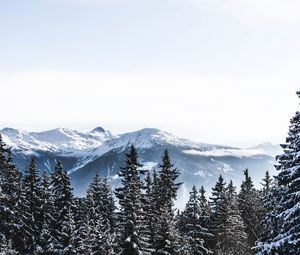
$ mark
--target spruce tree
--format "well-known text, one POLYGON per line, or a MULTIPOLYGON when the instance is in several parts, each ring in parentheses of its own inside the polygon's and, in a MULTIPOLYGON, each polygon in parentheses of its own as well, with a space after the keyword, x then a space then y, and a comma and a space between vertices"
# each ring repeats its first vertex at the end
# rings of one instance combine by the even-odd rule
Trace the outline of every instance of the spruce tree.
POLYGON ((46 255, 50 255, 54 254, 55 249, 54 248, 54 237, 52 236, 53 232, 53 225, 55 225, 54 219, 52 215, 54 212, 54 206, 53 197, 50 186, 50 178, 47 173, 45 170, 44 172, 41 179, 41 199, 42 225, 42 229, 40 233, 39 242, 39 246, 42 252, 40 253, 46 255))
POLYGON ((264 196, 269 193, 270 190, 272 185, 273 180, 272 179, 269 172, 267 171, 266 170, 265 176, 266 177, 262 179, 263 181, 262 185, 263 187, 262 191, 263 195, 264 196))
POLYGON ((224 237, 226 229, 225 223, 228 217, 228 213, 227 208, 228 210, 227 189, 226 184, 222 176, 220 175, 217 182, 213 188, 210 199, 211 215, 210 224, 210 228, 214 236, 214 240, 210 243, 210 247, 211 247, 217 255, 219 252, 222 248, 225 241, 224 237))
POLYGON ((244 174, 245 178, 241 185, 241 188, 238 197, 238 206, 245 225, 248 239, 248 245, 250 248, 255 246, 256 241, 258 241, 262 230, 261 221, 263 217, 263 207, 261 198, 258 190, 255 189, 253 182, 250 176, 249 177, 248 169, 244 169, 244 174))
POLYGON ((100 213, 102 216, 104 226, 104 232, 110 232, 112 235, 115 231, 115 210, 116 208, 112 190, 111 189, 109 182, 107 177, 105 177, 101 183, 100 188, 100 193, 102 204, 101 202, 100 209, 100 213))
POLYGON ((152 254, 178 254, 178 245, 180 238, 179 232, 176 228, 176 224, 174 215, 173 202, 177 196, 177 191, 181 184, 176 181, 179 176, 179 172, 170 161, 170 158, 167 150, 165 150, 162 159, 162 163, 158 166, 160 167, 158 180, 157 181, 157 192, 156 196, 157 200, 157 204, 158 220, 156 229, 155 252, 152 254))
POLYGON ((166 207, 173 216, 173 201, 177 196, 177 192, 181 184, 176 182, 180 174, 178 170, 174 166, 171 162, 170 159, 169 154, 167 150, 165 150, 162 159, 162 163, 158 166, 160 167, 158 183, 159 195, 159 208, 163 208, 163 211, 166 207))
POLYGON ((13 248, 11 240, 7 241, 5 239, 1 239, 3 240, 0 240, 0 255, 15 255, 20 254, 13 248))
POLYGON ((145 218, 144 232, 145 232, 148 237, 149 235, 149 247, 153 252, 155 240, 155 228, 157 220, 157 217, 155 209, 155 202, 154 193, 153 180, 149 172, 148 173, 145 180, 145 194, 143 200, 143 207, 146 213, 145 218))
POLYGON ((11 240, 14 248, 19 251, 24 249, 24 241, 21 230, 22 222, 22 208, 23 199, 22 190, 21 173, 13 162, 13 158, 11 150, 6 148, 6 146, 0 138, 0 183, 1 193, 0 220, 0 235, 4 236, 6 240, 11 240))
MULTIPOLYGON (((286 254, 284 255, 300 254, 300 195, 299 197, 300 189, 300 159, 299 155, 300 149, 300 113, 298 110, 295 115, 291 120, 288 135, 286 139, 286 143, 282 145, 284 153, 277 157, 277 163, 276 168, 279 172, 276 178, 278 186, 274 192, 273 190, 273 197, 275 197, 275 202, 278 198, 279 203, 271 212, 267 214, 268 218, 271 213, 275 215, 277 222, 274 227, 274 228, 278 227, 278 232, 274 234, 270 240, 260 243, 260 250, 259 254, 286 254)), ((300 99, 300 90, 296 93, 300 99)))
POLYGON ((68 250, 69 246, 73 246, 73 241, 70 229, 74 228, 73 213, 74 208, 73 203, 73 195, 69 177, 65 171, 64 171, 61 163, 57 161, 55 168, 55 172, 52 174, 51 187, 54 200, 54 211, 53 216, 54 220, 53 231, 52 235, 55 241, 55 248, 61 250, 68 250))
POLYGON ((245 226, 239 210, 238 209, 237 196, 236 189, 233 184, 231 180, 227 188, 227 201, 228 205, 227 212, 228 217, 226 218, 225 225, 224 239, 225 241, 222 250, 222 254, 245 254, 243 255, 249 254, 249 248, 247 245, 247 235, 245 231, 245 226))
POLYGON ((39 244, 40 232, 41 234, 43 224, 42 199, 42 193, 40 179, 38 175, 36 163, 35 158, 32 158, 27 168, 26 169, 23 181, 23 191, 24 197, 22 205, 23 210, 22 213, 22 220, 23 224, 22 228, 23 236, 25 243, 25 250, 29 253, 33 253, 33 252, 39 244))
POLYGON ((189 243, 191 247, 190 254, 193 255, 202 255, 213 254, 210 250, 206 248, 208 246, 204 242, 204 238, 209 236, 209 231, 201 224, 202 216, 202 209, 200 204, 200 200, 196 186, 193 186, 191 193, 190 191, 190 196, 189 200, 186 205, 186 208, 183 214, 185 219, 185 226, 186 234, 188 237, 189 243))
POLYGON ((114 236, 112 223, 114 225, 114 205, 112 196, 110 188, 106 178, 103 183, 100 178, 98 173, 97 173, 89 187, 85 203, 86 207, 86 218, 84 222, 85 230, 86 237, 85 238, 87 243, 86 246, 89 246, 92 251, 94 255, 104 255, 110 252, 110 250, 114 248, 114 244, 110 242, 114 236), (112 247, 107 247, 111 243, 112 247))
POLYGON ((125 255, 133 255, 146 254, 149 247, 148 238, 147 236, 143 235, 143 227, 145 223, 145 211, 143 211, 143 196, 142 192, 143 184, 141 180, 141 176, 145 171, 140 170, 142 165, 138 162, 138 155, 134 146, 132 145, 128 154, 126 154, 127 159, 125 167, 121 168, 119 175, 121 178, 121 187, 116 189, 116 195, 119 201, 121 211, 120 212, 121 231, 120 242, 122 249, 120 254, 125 255))

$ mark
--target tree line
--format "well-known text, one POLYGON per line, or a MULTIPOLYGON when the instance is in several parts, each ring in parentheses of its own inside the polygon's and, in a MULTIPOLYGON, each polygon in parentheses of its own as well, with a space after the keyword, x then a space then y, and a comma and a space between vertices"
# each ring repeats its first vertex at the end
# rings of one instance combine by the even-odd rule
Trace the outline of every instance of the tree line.
POLYGON ((193 186, 185 209, 181 212, 173 207, 177 192, 182 183, 178 182, 179 170, 172 164, 167 149, 164 153, 157 172, 144 170, 139 161, 137 152, 133 144, 126 156, 126 161, 118 173, 122 184, 113 191, 107 178, 103 178, 96 174, 88 189, 85 198, 74 197, 70 179, 60 162, 56 162, 55 171, 49 176, 45 171, 40 177, 34 157, 22 175, 14 163, 11 150, 5 145, 0 136, 0 255, 11 255, 15 254, 26 255, 81 255, 207 255, 293 255, 300 254, 300 112, 292 118, 286 143, 282 146, 284 153, 277 157, 276 167, 278 174, 273 179, 267 171, 260 190, 255 188, 248 170, 244 170, 244 178, 238 192, 232 181, 227 182, 220 175, 207 200, 205 188, 193 186))

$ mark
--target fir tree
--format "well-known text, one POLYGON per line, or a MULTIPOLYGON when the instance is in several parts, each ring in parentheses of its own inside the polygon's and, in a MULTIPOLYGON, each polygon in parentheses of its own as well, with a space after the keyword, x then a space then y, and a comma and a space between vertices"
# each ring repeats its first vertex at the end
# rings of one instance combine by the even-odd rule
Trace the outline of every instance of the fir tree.
POLYGON ((19 253, 12 247, 12 243, 11 240, 7 241, 5 239, 1 239, 3 240, 0 240, 0 255, 16 255, 19 253))
POLYGON ((225 242, 224 237, 226 229, 226 227, 225 223, 227 219, 228 215, 228 203, 226 195, 227 191, 226 184, 224 181, 223 177, 220 175, 215 187, 212 188, 212 191, 210 199, 211 212, 210 227, 211 230, 214 235, 214 239, 212 243, 210 243, 210 247, 214 250, 217 255, 218 251, 222 250, 222 246, 225 242))
POLYGON ((22 206, 23 198, 22 191, 21 174, 14 163, 11 150, 7 148, 0 138, 0 185, 1 193, 0 220, 0 234, 4 236, 6 240, 11 240, 14 247, 17 251, 24 249, 24 240, 22 236, 21 230, 21 226, 23 225, 21 217, 22 211, 22 206))
POLYGON ((55 248, 62 250, 68 250, 69 246, 73 246, 73 241, 71 235, 70 228, 76 228, 72 225, 74 224, 73 219, 73 195, 69 177, 65 171, 63 171, 62 163, 58 162, 55 167, 55 172, 52 174, 51 187, 54 200, 54 210, 53 217, 54 219, 53 234, 52 234, 55 241, 55 248))
POLYGON ((157 206, 158 220, 156 229, 155 252, 152 254, 178 254, 178 243, 180 239, 179 233, 176 228, 176 224, 174 216, 173 203, 177 196, 177 191, 182 183, 177 183, 177 179, 179 176, 179 172, 170 161, 169 155, 166 149, 162 158, 162 162, 160 166, 159 176, 157 182, 157 192, 156 196, 157 200, 157 206))
POLYGON ((87 197, 85 202, 87 214, 84 224, 85 224, 85 228, 86 240, 89 244, 85 245, 89 246, 94 254, 100 255, 104 255, 110 252, 111 249, 114 249, 114 244, 107 241, 112 239, 113 235, 114 213, 114 204, 113 199, 109 185, 106 178, 103 183, 97 173, 90 186, 87 192, 87 197), (109 243, 112 247, 108 247, 109 243))
POLYGON ((197 188, 194 185, 190 193, 190 197, 183 215, 185 219, 185 227, 187 236, 191 247, 190 254, 193 255, 202 255, 213 254, 205 247, 204 238, 210 236, 208 229, 204 228, 201 224, 202 216, 202 209, 200 204, 200 200, 198 194, 197 188))
MULTIPOLYGON (((285 153, 277 157, 277 163, 276 168, 279 172, 276 178, 278 185, 277 189, 272 192, 274 199, 279 201, 277 207, 267 214, 266 218, 273 214, 274 214, 278 223, 274 225, 274 229, 278 229, 277 233, 273 233, 273 237, 260 244, 260 250, 259 254, 286 254, 284 255, 300 254, 300 195, 299 197, 300 189, 300 156, 299 158, 300 146, 299 138, 300 130, 300 113, 298 110, 292 120, 291 118, 288 136, 286 140, 286 144, 281 145, 285 153)), ((297 92, 298 97, 300 97, 300 92, 297 92)))
POLYGON ((247 168, 244 172, 245 179, 241 185, 241 189, 238 196, 238 206, 245 225, 248 239, 248 247, 254 247, 257 240, 258 240, 262 230, 261 222, 263 215, 263 208, 261 198, 259 193, 254 187, 251 177, 249 175, 247 168))
POLYGON ((50 186, 50 179, 46 171, 44 171, 41 181, 41 199, 42 225, 42 229, 40 233, 39 242, 39 246, 41 250, 40 254, 49 255, 55 254, 54 253, 55 249, 54 248, 54 237, 52 236, 53 232, 53 225, 55 225, 54 219, 52 215, 54 211, 53 197, 50 186))
POLYGON ((265 176, 264 180, 263 178, 263 182, 262 184, 263 188, 262 190, 263 196, 266 196, 269 192, 271 188, 273 180, 272 179, 268 171, 266 171, 265 176))
POLYGON ((145 212, 143 211, 142 192, 143 183, 141 182, 140 175, 145 172, 140 169, 141 165, 138 161, 138 156, 135 147, 131 146, 130 152, 126 154, 127 158, 125 167, 121 168, 119 175, 121 178, 121 182, 122 186, 116 190, 116 195, 119 200, 120 208, 121 206, 120 219, 122 224, 121 229, 121 237, 120 244, 122 248, 121 255, 132 255, 147 254, 147 249, 149 248, 148 237, 143 235, 143 226, 145 223, 145 212))
POLYGON ((146 213, 145 218, 144 232, 145 232, 148 237, 149 235, 149 248, 153 250, 155 241, 155 228, 157 220, 157 217, 155 209, 154 191, 153 182, 152 178, 149 171, 145 180, 145 193, 143 201, 143 207, 146 213))
POLYGON ((224 243, 222 244, 221 254, 245 254, 243 255, 249 254, 248 250, 249 248, 247 245, 247 236, 245 230, 245 226, 242 218, 238 209, 236 188, 233 185, 231 180, 227 188, 227 201, 228 205, 227 212, 227 217, 225 221, 224 243))
POLYGON ((159 177, 158 181, 159 197, 159 202, 158 200, 159 205, 158 209, 162 208, 164 210, 166 207, 170 212, 173 216, 173 200, 176 199, 177 195, 177 191, 182 183, 177 183, 176 181, 179 176, 179 172, 170 161, 170 158, 167 150, 165 150, 162 158, 162 162, 160 165, 159 177))
POLYGON ((156 243, 155 250, 152 254, 155 255, 179 255, 179 248, 181 244, 179 244, 180 237, 179 234, 178 230, 176 228, 174 219, 171 217, 168 208, 165 208, 162 212, 161 210, 161 215, 159 218, 158 224, 159 228, 157 229, 160 230, 156 233, 157 237, 156 243))
POLYGON ((32 158, 25 172, 23 183, 23 191, 24 197, 22 205, 23 210, 22 213, 22 217, 23 227, 22 225, 23 236, 25 243, 25 248, 28 253, 33 253, 37 245, 39 245, 39 240, 40 234, 42 230, 43 222, 42 200, 41 195, 40 177, 38 176, 35 158, 32 158))
POLYGON ((103 225, 104 229, 105 232, 109 231, 112 235, 115 231, 115 210, 116 208, 114 199, 112 191, 110 185, 108 181, 108 178, 104 178, 100 186, 100 190, 101 198, 102 203, 100 207, 100 213, 102 217, 104 226, 103 225))

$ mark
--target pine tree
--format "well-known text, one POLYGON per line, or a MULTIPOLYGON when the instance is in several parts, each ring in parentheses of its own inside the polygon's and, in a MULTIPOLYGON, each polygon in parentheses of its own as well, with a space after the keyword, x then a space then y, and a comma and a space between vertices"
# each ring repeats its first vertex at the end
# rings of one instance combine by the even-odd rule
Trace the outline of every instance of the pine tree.
POLYGON ((263 217, 263 207, 261 198, 259 193, 254 187, 251 177, 249 175, 247 168, 244 172, 245 179, 241 185, 241 189, 238 196, 238 206, 246 228, 246 232, 248 237, 248 243, 249 247, 254 247, 257 240, 258 240, 262 230, 261 221, 263 217))
POLYGON ((157 226, 155 231, 156 235, 155 246, 155 251, 153 254, 159 255, 162 254, 178 254, 178 245, 180 238, 179 232, 176 228, 176 224, 174 216, 173 203, 177 196, 177 191, 181 184, 176 182, 179 176, 179 172, 170 161, 169 155, 166 149, 162 158, 162 162, 159 167, 160 167, 159 176, 157 182, 157 192, 156 196, 157 200, 157 207, 158 219, 157 226))
POLYGON ((42 231, 41 229, 39 240, 40 254, 49 255, 50 255, 54 254, 55 250, 54 245, 54 238, 52 235, 54 231, 53 230, 53 225, 55 225, 54 219, 52 215, 54 211, 54 202, 53 197, 50 186, 50 178, 47 173, 48 172, 44 171, 41 181, 41 195, 42 227, 42 231))
POLYGON ((23 183, 23 191, 24 197, 22 205, 23 210, 22 213, 22 220, 23 224, 22 228, 23 236, 25 243, 25 248, 28 253, 33 253, 37 245, 39 245, 39 240, 40 234, 42 230, 43 222, 42 202, 41 193, 40 179, 38 175, 37 170, 35 158, 32 158, 25 172, 23 183))
POLYGON ((157 237, 155 249, 155 251, 151 254, 156 255, 178 255, 179 253, 179 242, 180 238, 178 230, 176 228, 174 219, 170 217, 170 213, 167 207, 161 212, 161 216, 159 218, 158 224, 159 228, 159 232, 156 233, 157 237))
POLYGON ((61 250, 64 255, 77 255, 77 253, 75 245, 75 237, 74 232, 75 228, 74 215, 72 211, 72 208, 69 208, 65 220, 61 221, 62 225, 61 226, 61 232, 59 237, 60 247, 60 252, 61 250))
POLYGON ((0 255, 17 255, 18 253, 14 248, 13 250, 12 243, 9 239, 9 241, 4 240, 6 239, 1 239, 3 240, 0 240, 0 255))
POLYGON ((203 255, 212 254, 212 252, 207 249, 203 238, 209 236, 209 232, 202 224, 201 226, 202 210, 198 193, 196 186, 193 186, 192 190, 190 193, 190 197, 185 210, 183 214, 185 219, 185 224, 186 234, 188 238, 191 248, 190 253, 192 255, 203 255))
POLYGON ((239 254, 245 254, 243 255, 249 254, 248 250, 249 248, 247 245, 247 236, 245 230, 245 226, 242 218, 238 209, 236 188, 233 185, 231 180, 227 188, 227 200, 228 204, 227 213, 228 217, 227 217, 225 222, 224 243, 221 255, 222 254, 226 254, 230 255, 239 254))
POLYGON ((115 207, 112 194, 110 187, 106 178, 102 182, 97 172, 87 192, 87 197, 85 202, 87 214, 84 224, 85 224, 85 229, 84 229, 86 236, 85 238, 86 246, 89 246, 94 254, 100 255, 104 255, 110 253, 114 250, 114 244, 113 240, 114 236, 114 213, 115 207))
POLYGON ((262 193, 263 193, 262 195, 264 196, 268 194, 271 188, 273 180, 272 179, 268 171, 266 171, 265 175, 265 179, 264 177, 262 185, 263 186, 262 193))
MULTIPOLYGON (((278 185, 277 189, 273 193, 273 197, 275 197, 275 202, 278 198, 279 204, 266 216, 269 217, 273 214, 276 218, 275 230, 278 226, 278 232, 273 233, 273 236, 264 242, 260 243, 260 250, 259 254, 286 254, 284 255, 300 254, 300 195, 299 197, 300 189, 300 144, 299 140, 300 128, 300 113, 298 110, 292 120, 291 118, 288 136, 286 140, 286 144, 281 145, 285 153, 277 157, 277 163, 276 168, 279 172, 276 178, 278 185)), ((300 99, 300 90, 296 93, 300 99)))
POLYGON ((176 181, 179 176, 179 172, 170 161, 170 158, 167 150, 165 150, 162 158, 162 162, 160 165, 159 177, 158 182, 159 196, 159 208, 163 208, 161 209, 167 208, 173 216, 173 201, 177 196, 177 192, 181 184, 182 183, 177 183, 176 181))
POLYGON ((226 184, 223 178, 220 174, 218 181, 212 189, 210 200, 211 211, 210 228, 212 232, 214 235, 214 239, 212 243, 210 243, 210 247, 214 250, 216 254, 219 254, 219 251, 222 250, 222 246, 225 242, 224 238, 224 234, 226 230, 226 226, 225 223, 227 219, 228 215, 228 203, 226 195, 227 191, 226 184))
POLYGON ((101 199, 102 203, 100 207, 100 213, 102 216, 104 226, 104 232, 110 232, 112 235, 115 231, 115 210, 116 208, 112 190, 111 189, 109 182, 107 177, 105 177, 101 183, 100 188, 101 199))
POLYGON ((73 195, 69 177, 65 171, 63 171, 62 163, 58 162, 55 167, 55 172, 52 174, 51 187, 54 200, 54 211, 53 215, 54 221, 53 231, 52 235, 55 241, 55 249, 64 250, 68 250, 70 246, 73 247, 73 241, 70 229, 74 229, 73 212, 74 208, 73 203, 73 195))
POLYGON ((279 234, 281 225, 278 219, 277 215, 279 211, 280 205, 281 195, 284 190, 278 186, 277 181, 273 180, 269 188, 269 191, 267 192, 263 190, 262 195, 263 193, 264 217, 261 223, 262 227, 262 230, 259 241, 255 247, 255 251, 259 252, 260 251, 264 251, 259 255, 270 254, 275 254, 275 246, 273 250, 270 245, 277 235, 279 234))
POLYGON ((208 231, 202 237, 204 241, 205 245, 206 248, 209 249, 209 245, 214 236, 213 235, 210 230, 210 222, 211 212, 208 201, 207 200, 205 194, 206 192, 203 186, 202 185, 199 191, 199 204, 201 212, 199 220, 200 225, 208 231))
POLYGON ((146 186, 146 190, 145 195, 143 200, 143 204, 145 212, 147 212, 145 216, 145 226, 144 226, 146 234, 149 236, 149 246, 152 251, 154 249, 155 239, 155 226, 157 223, 157 218, 158 218, 156 210, 155 197, 155 192, 156 188, 154 186, 154 177, 156 183, 156 175, 155 171, 152 178, 149 171, 145 180, 146 186))
POLYGON ((13 245, 16 250, 20 250, 24 249, 24 241, 20 229, 23 224, 21 219, 22 211, 21 211, 23 199, 22 192, 21 173, 13 162, 13 158, 11 150, 7 149, 0 136, 0 185, 1 193, 0 220, 0 235, 4 236, 6 240, 11 240, 13 245))
POLYGON ((130 151, 127 155, 126 166, 120 169, 119 175, 121 178, 121 182, 122 186, 116 189, 116 195, 119 200, 119 202, 121 209, 120 215, 121 229, 121 237, 120 244, 122 248, 121 255, 132 255, 147 254, 147 250, 149 247, 148 241, 148 237, 142 234, 143 230, 143 226, 145 223, 145 212, 143 211, 142 192, 143 183, 141 182, 140 175, 145 172, 140 169, 141 165, 138 161, 138 156, 135 147, 131 145, 130 151))

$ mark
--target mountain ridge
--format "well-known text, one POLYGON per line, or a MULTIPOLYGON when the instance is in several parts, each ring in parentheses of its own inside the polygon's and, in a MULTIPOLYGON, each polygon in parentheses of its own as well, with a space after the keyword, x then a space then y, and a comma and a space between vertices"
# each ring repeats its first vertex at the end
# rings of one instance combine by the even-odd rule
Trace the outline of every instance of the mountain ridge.
POLYGON ((181 172, 180 180, 184 182, 182 192, 190 189, 192 185, 205 185, 208 189, 213 186, 218 176, 222 174, 227 180, 231 179, 238 185, 243 177, 243 169, 249 168, 255 184, 259 184, 266 170, 275 173, 274 164, 274 153, 280 152, 279 145, 273 145, 269 143, 265 143, 249 148, 240 148, 222 145, 194 142, 188 139, 180 138, 169 133, 155 128, 147 128, 122 134, 115 135, 101 127, 97 127, 90 131, 84 132, 71 129, 59 128, 38 132, 31 132, 8 128, 0 130, 5 143, 12 148, 16 164, 22 171, 26 168, 31 156, 36 156, 38 167, 41 171, 53 172, 56 160, 61 161, 71 177, 76 196, 84 194, 91 180, 97 171, 103 176, 108 176, 111 180, 113 185, 118 185, 118 171, 124 164, 125 154, 133 143, 139 154, 139 158, 145 169, 151 170, 157 170, 164 150, 168 149, 173 163, 181 172))

